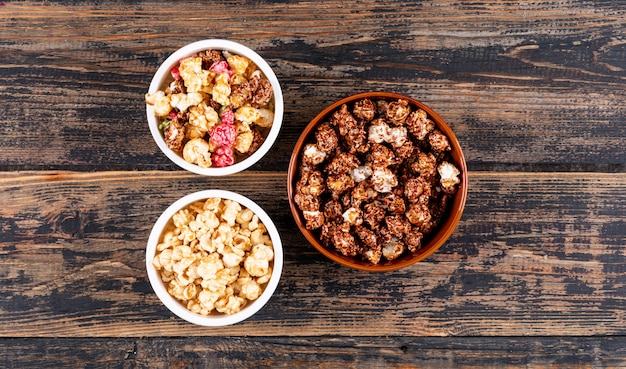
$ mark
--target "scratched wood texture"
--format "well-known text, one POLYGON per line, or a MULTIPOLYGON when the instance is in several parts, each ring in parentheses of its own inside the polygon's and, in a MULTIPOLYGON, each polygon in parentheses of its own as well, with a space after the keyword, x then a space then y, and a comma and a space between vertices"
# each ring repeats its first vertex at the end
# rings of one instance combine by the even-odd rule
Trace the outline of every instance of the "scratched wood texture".
POLYGON ((405 93, 430 105, 457 131, 471 168, 482 170, 505 169, 538 170, 623 171, 626 155, 623 148, 626 90, 625 39, 626 16, 620 1, 559 1, 491 3, 487 2, 407 1, 394 4, 378 1, 267 2, 263 1, 235 2, 223 1, 175 3, 119 1, 107 6, 94 2, 5 2, 0 9, 0 57, 4 124, 0 128, 0 169, 174 169, 152 141, 145 121, 144 93, 159 64, 180 46, 204 38, 227 38, 247 44, 268 60, 282 84, 286 104, 285 125, 274 151, 256 168, 261 169, 286 168, 290 152, 304 124, 328 104, 356 92, 383 90, 405 93), (181 18, 182 9, 188 16, 181 18))
POLYGON ((52 337, 79 337, 228 336, 247 337, 342 336, 369 340, 373 337, 395 337, 391 342, 422 337, 501 337, 609 336, 623 343, 626 281, 623 241, 626 177, 622 174, 588 173, 513 173, 469 172, 471 193, 464 216, 452 238, 435 255, 413 267, 380 275, 351 270, 331 263, 315 252, 297 231, 288 211, 284 173, 251 172, 222 179, 204 179, 184 172, 140 171, 136 172, 41 172, 5 173, 0 180, 1 200, 2 257, 4 269, 0 277, 3 288, 0 334, 5 338, 52 337), (230 188, 253 198, 275 218, 285 246, 285 267, 280 286, 271 301, 255 318, 228 328, 195 328, 169 314, 154 295, 145 276, 144 249, 151 226, 161 212, 183 192, 212 188, 230 188))
POLYGON ((609 368, 626 366, 626 149, 626 8, 621 1, 496 2, 480 1, 213 1, 209 2, 81 1, 0 1, 0 238, 0 367, 286 367, 355 368, 528 367, 609 368), (428 104, 450 124, 462 144, 469 167, 469 198, 462 220, 450 240, 426 261, 400 271, 372 275, 335 265, 316 252, 299 233, 288 210, 285 178, 289 155, 304 125, 328 104, 355 92, 385 90, 407 94, 428 104), (173 316, 159 303, 146 278, 144 263, 145 243, 155 218, 182 194, 209 188, 231 189, 255 199, 275 219, 285 246, 285 271, 275 295, 261 312, 243 323, 226 328, 197 328, 173 316), (147 129, 143 96, 158 64, 183 44, 212 37, 236 40, 256 50, 274 67, 283 89, 286 109, 283 129, 272 151, 248 172, 224 178, 206 178, 181 171, 159 152, 147 129))
POLYGON ((452 340, 434 337, 418 338, 358 338, 334 336, 326 337, 251 337, 228 336, 215 338, 168 338, 76 339, 12 339, 11 353, 0 345, 0 353, 4 354, 3 367, 50 367, 51 362, 59 366, 76 367, 162 368, 207 368, 211 369, 238 368, 346 368, 350 369, 373 368, 466 368, 473 369, 496 368, 557 368, 562 367, 572 369, 624 367, 620 357, 626 355, 623 340, 609 337, 583 339, 579 337, 530 339, 522 337, 503 340, 499 338, 465 337, 452 340), (17 355, 22 359, 18 362, 6 360, 17 355))

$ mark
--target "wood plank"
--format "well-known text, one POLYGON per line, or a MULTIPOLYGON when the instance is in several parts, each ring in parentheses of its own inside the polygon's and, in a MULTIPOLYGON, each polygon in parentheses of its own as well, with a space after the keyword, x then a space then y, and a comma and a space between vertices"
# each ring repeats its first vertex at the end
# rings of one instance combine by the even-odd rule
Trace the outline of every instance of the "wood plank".
POLYGON ((273 151, 254 169, 267 171, 287 167, 288 157, 304 125, 328 104, 355 92, 386 90, 403 93, 426 102, 448 121, 458 135, 472 170, 625 171, 626 105, 623 31, 626 21, 619 3, 574 1, 518 3, 486 3, 438 1, 407 3, 397 7, 371 0, 347 4, 341 1, 278 3, 272 1, 183 3, 176 7, 162 3, 119 1, 111 6, 87 2, 5 2, 0 8, 0 60, 0 104, 5 108, 0 133, 0 170, 126 170, 177 169, 155 146, 147 128, 143 96, 157 66, 179 46, 207 37, 227 37, 253 47, 275 68, 284 90, 286 107, 285 126, 273 151), (177 22, 181 7, 195 15, 177 22))
POLYGON ((0 173, 0 285, 4 286, 0 301, 0 337, 217 336, 221 335, 282 336, 346 335, 351 336, 584 336, 625 334, 626 258, 624 251, 626 220, 626 174, 585 173, 511 173, 469 172, 470 191, 466 210, 456 232, 441 249, 425 261, 404 270, 379 274, 354 271, 331 263, 315 251, 298 232, 288 209, 284 174, 255 171, 223 178, 208 178, 177 171, 134 171, 126 172, 32 172, 0 173), (161 305, 148 284, 144 264, 144 246, 153 223, 168 205, 184 194, 208 188, 231 189, 253 198, 275 219, 285 246, 285 270, 275 296, 259 314, 244 323, 225 328, 199 328, 175 318, 161 305))
POLYGON ((522 367, 545 368, 617 368, 626 366, 626 343, 624 337, 521 338, 456 337, 448 338, 378 337, 251 337, 227 336, 221 337, 125 338, 121 339, 10 339, 0 341, 1 364, 5 368, 38 367, 72 368, 77 367, 114 367, 187 368, 191 367, 214 368, 257 368, 264 367, 287 368, 408 368, 433 369, 458 367, 469 368, 518 368, 522 367))

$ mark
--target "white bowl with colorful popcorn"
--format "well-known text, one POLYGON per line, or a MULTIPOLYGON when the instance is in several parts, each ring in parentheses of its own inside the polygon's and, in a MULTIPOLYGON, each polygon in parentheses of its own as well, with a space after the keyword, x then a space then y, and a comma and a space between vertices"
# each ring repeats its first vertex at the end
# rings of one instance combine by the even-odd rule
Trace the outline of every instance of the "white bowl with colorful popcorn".
POLYGON ((224 326, 241 322, 258 312, 270 299, 278 285, 283 265, 283 250, 279 234, 272 220, 262 208, 247 197, 230 191, 218 190, 204 190, 182 197, 167 208, 157 220, 149 236, 146 251, 146 267, 149 280, 154 291, 163 304, 178 317, 195 324, 205 326, 224 326))
POLYGON ((282 123, 284 108, 281 87, 273 70, 261 56, 249 48, 236 42, 219 39, 206 39, 189 44, 172 53, 156 71, 145 97, 148 123, 153 138, 163 153, 178 166, 194 173, 211 176, 229 175, 247 169, 261 159, 270 149, 278 136, 282 123))

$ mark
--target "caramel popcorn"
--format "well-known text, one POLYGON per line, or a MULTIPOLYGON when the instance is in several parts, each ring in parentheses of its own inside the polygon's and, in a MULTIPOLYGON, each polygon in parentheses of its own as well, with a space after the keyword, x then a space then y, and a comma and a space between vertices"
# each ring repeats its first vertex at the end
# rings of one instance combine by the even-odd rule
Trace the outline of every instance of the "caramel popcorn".
POLYGON ((196 54, 182 60, 171 70, 172 81, 168 82, 164 89, 144 95, 146 103, 153 106, 167 147, 183 156, 185 160, 203 167, 213 167, 228 166, 252 154, 260 147, 273 123, 274 118, 273 103, 273 90, 271 84, 254 63, 246 57, 216 50, 208 50, 196 54), (224 124, 235 127, 236 136, 220 144, 210 143, 215 135, 222 135, 225 130, 224 124), (205 145, 197 141, 204 141, 209 144, 209 154, 204 153, 205 145), (231 121, 225 118, 233 116, 235 120, 231 121), (202 147, 202 153, 197 152, 202 147))
POLYGON ((445 212, 448 200, 458 189, 460 172, 450 160, 451 147, 448 139, 435 125, 424 110, 413 107, 404 98, 393 101, 362 99, 349 106, 345 104, 330 114, 329 119, 318 126, 313 133, 311 140, 304 145, 301 154, 301 165, 295 188, 294 200, 304 216, 306 228, 318 232, 321 243, 345 256, 360 258, 373 264, 394 260, 407 253, 415 252, 421 248, 425 238, 436 228, 445 212))
POLYGON ((265 226, 251 210, 243 207, 236 201, 217 198, 211 198, 204 201, 192 204, 176 213, 163 234, 152 262, 155 269, 159 272, 169 294, 175 298, 191 311, 203 315, 208 315, 215 312, 227 314, 233 314, 241 310, 248 302, 258 299, 271 276, 274 257, 273 245, 265 226))

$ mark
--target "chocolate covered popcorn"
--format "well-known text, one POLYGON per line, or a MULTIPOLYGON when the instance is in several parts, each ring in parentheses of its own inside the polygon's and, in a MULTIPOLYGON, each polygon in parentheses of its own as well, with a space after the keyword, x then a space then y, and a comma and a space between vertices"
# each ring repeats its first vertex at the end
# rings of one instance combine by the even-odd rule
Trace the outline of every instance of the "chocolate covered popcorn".
POLYGON ((458 189, 460 172, 451 160, 449 139, 438 129, 425 111, 412 105, 406 100, 372 100, 365 98, 350 104, 344 104, 329 115, 328 119, 316 128, 300 154, 299 172, 295 186, 294 201, 302 213, 307 229, 315 231, 324 246, 345 256, 358 258, 375 264, 396 259, 408 253, 416 252, 441 221, 451 197, 458 189))

